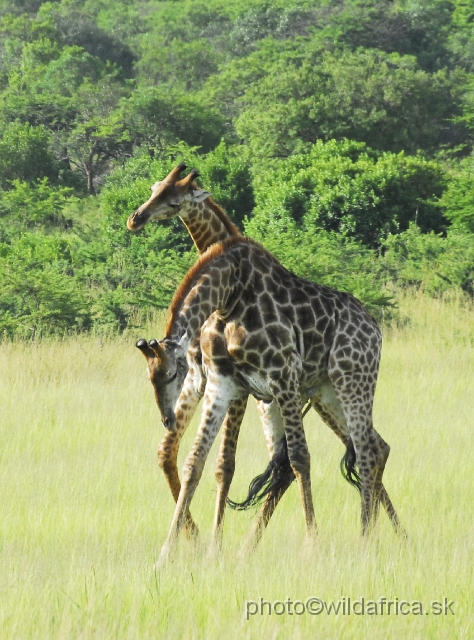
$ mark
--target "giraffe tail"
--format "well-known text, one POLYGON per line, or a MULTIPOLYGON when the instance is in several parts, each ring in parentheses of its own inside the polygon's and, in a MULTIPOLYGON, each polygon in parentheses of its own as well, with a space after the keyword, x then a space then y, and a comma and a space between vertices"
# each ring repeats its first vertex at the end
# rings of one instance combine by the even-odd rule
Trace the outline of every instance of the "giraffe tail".
POLYGON ((281 491, 286 489, 295 478, 294 473, 291 467, 288 454, 286 438, 284 436, 281 442, 265 471, 252 480, 249 486, 248 494, 245 500, 240 503, 227 499, 227 503, 229 507, 235 510, 245 510, 261 503, 266 496, 277 497, 281 491))
POLYGON ((349 436, 346 447, 346 451, 340 463, 341 473, 346 480, 360 492, 361 492, 361 481, 359 473, 356 468, 356 454, 353 442, 350 436, 349 436))

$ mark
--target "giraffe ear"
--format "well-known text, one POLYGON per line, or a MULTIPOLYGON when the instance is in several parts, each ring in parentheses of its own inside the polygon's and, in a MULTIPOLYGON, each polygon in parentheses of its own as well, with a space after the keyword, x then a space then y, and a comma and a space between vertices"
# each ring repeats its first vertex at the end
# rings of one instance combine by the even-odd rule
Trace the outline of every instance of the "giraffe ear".
POLYGON ((202 202, 211 196, 211 194, 207 191, 199 189, 191 189, 190 195, 190 199, 194 202, 198 203, 202 202))

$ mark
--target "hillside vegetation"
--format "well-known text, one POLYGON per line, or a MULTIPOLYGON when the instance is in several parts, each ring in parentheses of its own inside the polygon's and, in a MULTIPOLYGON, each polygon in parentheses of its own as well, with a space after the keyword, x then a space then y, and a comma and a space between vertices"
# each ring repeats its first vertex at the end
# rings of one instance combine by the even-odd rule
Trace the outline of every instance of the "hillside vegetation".
POLYGON ((126 217, 148 197, 150 186, 180 160, 199 169, 202 183, 248 235, 264 243, 289 268, 303 276, 354 293, 378 316, 390 311, 399 291, 413 286, 433 296, 474 296, 474 25, 474 0, 379 1, 233 0, 64 0, 57 2, 0 0, 0 334, 7 338, 89 331, 104 333, 122 331, 166 305, 196 253, 180 221, 149 225, 135 236, 125 230, 126 217))

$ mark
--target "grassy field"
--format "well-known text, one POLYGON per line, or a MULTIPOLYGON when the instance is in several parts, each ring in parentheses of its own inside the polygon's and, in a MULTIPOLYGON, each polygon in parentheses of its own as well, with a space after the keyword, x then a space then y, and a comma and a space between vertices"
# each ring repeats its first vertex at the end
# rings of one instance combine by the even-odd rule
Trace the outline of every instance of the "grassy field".
MULTIPOLYGON (((474 313, 458 305, 419 298, 401 301, 402 327, 386 329, 380 379, 376 396, 375 426, 392 447, 384 481, 410 537, 405 544, 397 540, 383 511, 374 535, 369 541, 359 538, 359 496, 341 477, 338 467, 343 448, 315 414, 304 419, 312 456, 312 484, 319 535, 313 550, 305 548, 302 510, 295 484, 284 498, 258 550, 243 562, 236 554, 251 525, 253 513, 227 513, 222 558, 210 561, 207 555, 215 499, 214 448, 191 509, 201 529, 201 542, 194 546, 183 538, 175 561, 156 576, 152 568, 167 533, 174 506, 156 461, 155 451, 163 432, 142 356, 132 345, 141 332, 108 343, 92 338, 30 344, 0 345, 1 406, 0 637, 6 639, 266 638, 473 638, 474 632, 471 597, 474 593, 474 472, 473 468, 474 402, 474 313), (383 612, 347 615, 330 613, 290 615, 288 600, 305 602, 310 596, 345 604, 372 600, 409 601, 409 615, 383 612), (245 602, 261 600, 285 602, 269 615, 267 606, 247 620, 245 602), (435 616, 429 609, 431 602, 447 599, 452 611, 435 616)), ((242 431, 231 498, 242 499, 249 481, 268 464, 264 441, 252 400, 242 431)), ((194 421, 182 447, 181 462, 189 448, 196 426, 194 421)), ((161 336, 156 328, 142 331, 146 337, 161 336)))

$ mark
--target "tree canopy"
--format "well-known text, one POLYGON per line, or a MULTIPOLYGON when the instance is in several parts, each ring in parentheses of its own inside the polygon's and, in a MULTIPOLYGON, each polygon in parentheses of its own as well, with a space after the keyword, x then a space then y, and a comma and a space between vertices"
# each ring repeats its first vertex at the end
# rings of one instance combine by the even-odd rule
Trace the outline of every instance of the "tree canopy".
POLYGON ((0 0, 0 330, 6 336, 33 336, 48 332, 124 330, 145 312, 164 307, 196 254, 180 221, 149 225, 135 237, 124 228, 127 215, 147 198, 149 187, 180 160, 199 169, 201 182, 243 230, 265 244, 287 266, 302 275, 355 293, 378 315, 400 287, 417 286, 436 296, 451 291, 473 292, 472 250, 474 234, 473 132, 474 128, 474 0, 336 0, 226 0, 56 0, 0 0))

